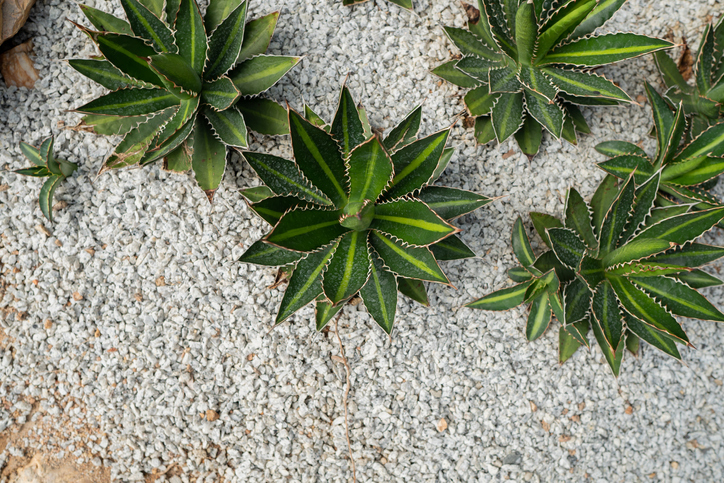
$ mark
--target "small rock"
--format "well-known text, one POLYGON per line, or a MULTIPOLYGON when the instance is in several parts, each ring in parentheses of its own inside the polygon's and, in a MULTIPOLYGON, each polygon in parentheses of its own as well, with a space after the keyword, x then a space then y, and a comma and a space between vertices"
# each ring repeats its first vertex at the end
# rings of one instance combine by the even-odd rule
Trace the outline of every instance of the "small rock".
POLYGON ((78 292, 77 291, 72 294, 74 300, 77 301, 83 300, 83 296, 78 292))
POLYGON ((35 82, 39 79, 38 73, 34 66, 29 54, 32 50, 33 44, 30 40, 3 53, 0 57, 0 73, 5 81, 6 85, 11 86, 23 87, 31 89, 35 86, 35 82))
POLYGON ((517 465, 521 463, 522 461, 522 455, 517 451, 513 451, 503 458, 503 465, 517 465))
POLYGON ((208 421, 214 421, 218 419, 219 419, 219 414, 215 411, 210 409, 208 410, 207 410, 205 414, 208 421))
POLYGON ((437 425, 437 429, 439 432, 443 432, 446 428, 447 430, 448 425, 447 421, 443 418, 442 418, 438 421, 437 425))
POLYGON ((159 276, 155 281, 156 286, 159 287, 164 286, 166 285, 165 278, 164 276, 159 276))

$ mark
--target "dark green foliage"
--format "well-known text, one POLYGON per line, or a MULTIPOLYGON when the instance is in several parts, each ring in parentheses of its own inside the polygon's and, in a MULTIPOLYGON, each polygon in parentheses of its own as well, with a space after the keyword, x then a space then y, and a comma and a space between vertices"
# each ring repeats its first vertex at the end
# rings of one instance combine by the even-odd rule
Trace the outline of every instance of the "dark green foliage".
POLYGON ((535 229, 547 245, 546 251, 536 258, 520 217, 514 225, 512 238, 513 252, 522 266, 508 270, 510 277, 519 284, 492 293, 467 305, 486 310, 507 310, 524 303, 531 305, 526 331, 528 340, 534 340, 544 333, 553 316, 559 321, 559 360, 562 364, 582 345, 589 346, 587 335, 590 328, 614 375, 618 376, 625 347, 637 353, 640 339, 680 360, 677 344, 691 344, 676 316, 724 322, 724 315, 698 292, 695 288, 723 284, 720 280, 696 268, 724 256, 724 248, 699 244, 694 241, 724 218, 724 207, 711 208, 697 211, 691 205, 654 216, 656 192, 663 182, 662 171, 657 172, 637 185, 634 173, 618 184, 613 176, 608 176, 601 184, 588 205, 574 189, 568 191, 564 220, 560 221, 548 215, 532 214, 535 229))
POLYGON ((243 152, 244 157, 267 186, 242 191, 253 210, 273 227, 265 237, 248 248, 241 261, 263 265, 294 265, 293 272, 275 322, 282 322, 309 302, 316 301, 316 327, 320 331, 343 305, 359 294, 373 319, 388 335, 393 329, 398 291, 420 303, 429 305, 423 281, 449 284, 437 261, 468 258, 475 255, 455 234, 459 231, 450 221, 489 203, 491 199, 467 191, 430 185, 442 172, 453 152, 444 148, 450 130, 442 131, 421 139, 417 138, 421 117, 421 108, 416 108, 383 139, 372 134, 361 106, 357 106, 346 86, 342 87, 337 113, 329 126, 306 105, 303 116, 290 109, 289 115, 294 161, 259 153, 243 152))
POLYGON ((696 137, 712 125, 720 121, 721 117, 721 106, 724 99, 724 24, 721 17, 716 25, 711 24, 707 25, 701 37, 693 71, 694 85, 689 85, 680 72, 675 62, 664 52, 655 52, 654 57, 666 89, 664 97, 674 109, 681 104, 689 121, 686 137, 688 141, 696 137))
POLYGON ((80 7, 96 30, 79 27, 97 44, 103 59, 68 61, 74 69, 113 91, 80 107, 76 111, 86 114, 81 124, 99 134, 118 134, 126 136, 103 164, 100 172, 135 165, 146 165, 163 158, 165 169, 178 172, 193 170, 196 180, 211 202, 225 171, 227 146, 246 147, 248 128, 264 134, 285 134, 289 132, 283 109, 273 101, 250 98, 267 90, 299 62, 299 58, 263 55, 273 34, 279 12, 246 23, 248 1, 211 0, 204 19, 195 0, 177 0, 164 3, 157 0, 121 0, 128 22, 86 6, 80 7))
POLYGON ((656 92, 651 85, 646 84, 646 92, 653 111, 654 129, 658 143, 656 155, 651 158, 638 146, 623 141, 607 141, 596 146, 597 151, 611 158, 598 164, 601 169, 623 180, 633 174, 637 183, 642 183, 656 172, 661 172, 661 178, 657 192, 651 191, 648 196, 654 199, 658 207, 666 207, 678 203, 692 205, 694 210, 704 210, 724 205, 717 197, 710 192, 720 174, 724 173, 724 123, 713 124, 697 134, 695 138, 689 141, 685 140, 686 120, 686 110, 681 101, 673 112, 668 107, 665 99, 656 92))
POLYGON ((672 47, 671 43, 663 40, 627 33, 592 35, 595 30, 613 16, 626 0, 574 0, 566 2, 535 0, 512 2, 504 0, 478 0, 480 19, 469 23, 467 30, 445 26, 447 35, 464 56, 460 59, 446 63, 431 71, 444 79, 463 88, 472 88, 463 99, 470 115, 476 117, 475 134, 478 141, 483 144, 495 139, 501 142, 513 135, 522 151, 531 158, 539 151, 543 129, 576 145, 578 132, 586 134, 590 131, 577 105, 615 105, 632 101, 628 95, 612 82, 592 72, 596 67, 672 47))
POLYGON ((33 177, 48 178, 41 188, 39 199, 39 205, 42 213, 49 221, 53 222, 53 213, 52 209, 54 192, 60 183, 69 176, 77 169, 77 165, 68 161, 54 157, 53 149, 54 141, 53 135, 43 141, 39 149, 24 142, 20 144, 20 148, 23 153, 33 164, 33 166, 13 171, 19 174, 33 177))

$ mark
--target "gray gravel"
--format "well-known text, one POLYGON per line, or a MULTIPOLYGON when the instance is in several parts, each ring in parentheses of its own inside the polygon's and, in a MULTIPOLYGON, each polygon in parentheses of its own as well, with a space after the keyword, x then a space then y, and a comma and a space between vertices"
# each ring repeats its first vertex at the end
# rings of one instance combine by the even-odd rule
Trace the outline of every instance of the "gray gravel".
MULTIPOLYGON (((246 206, 237 189, 258 183, 248 166, 232 161, 212 207, 190 177, 167 174, 157 167, 94 176, 116 140, 62 129, 58 122, 74 125, 80 116, 67 112, 102 93, 102 89, 73 72, 61 59, 93 55, 92 43, 66 20, 81 20, 73 2, 38 0, 26 29, 34 39, 41 79, 33 91, 0 88, 0 183, 10 185, 0 192, 0 259, 5 287, 0 326, 15 342, 0 351, 0 396, 14 405, 9 411, 0 406, 0 429, 23 423, 31 408, 22 401, 32 395, 49 414, 67 414, 75 423, 96 422, 107 436, 90 442, 97 464, 109 465, 116 481, 142 481, 143 475, 178 462, 185 475, 167 481, 350 481, 351 475, 344 434, 344 368, 330 358, 339 351, 332 333, 315 334, 311 307, 267 335, 283 291, 267 289, 276 272, 235 262, 246 247, 263 235, 267 228, 246 206), (25 165, 17 143, 36 143, 54 132, 58 153, 81 167, 57 192, 57 199, 69 202, 52 225, 43 219, 36 201, 41 182, 7 172, 25 165), (210 408, 221 416, 214 422, 201 417, 210 408)), ((640 358, 626 357, 619 380, 612 378, 599 350, 581 351, 562 367, 557 364, 557 330, 530 344, 524 338, 525 310, 488 313, 459 308, 468 300, 509 284, 505 271, 514 264, 508 236, 515 217, 531 209, 561 214, 565 190, 572 185, 589 197, 603 175, 592 163, 601 159, 592 146, 606 139, 644 140, 649 151, 650 110, 646 105, 585 111, 595 132, 576 147, 545 137, 543 151, 531 162, 518 153, 503 159, 513 144, 476 146, 471 133, 457 126, 451 139, 458 151, 441 182, 505 198, 460 220, 464 239, 481 257, 443 265, 457 289, 430 287, 430 309, 400 299, 396 329, 390 340, 361 307, 346 307, 339 327, 353 371, 350 410, 351 436, 359 481, 723 481, 724 371, 724 328, 709 322, 685 321, 696 350, 684 350, 684 365, 645 347, 640 358), (437 431, 439 419, 445 418, 448 429, 437 431)), ((459 1, 415 0, 415 15, 379 0, 348 9, 339 0, 252 2, 253 17, 279 8, 283 13, 270 51, 307 57, 269 96, 301 108, 302 98, 327 119, 332 115, 342 77, 349 71, 352 93, 367 106, 373 125, 387 129, 423 99, 423 134, 443 128, 462 110, 461 92, 427 72, 454 54, 441 25, 465 25, 459 1)), ((673 36, 696 44, 704 23, 722 9, 719 1, 631 0, 606 28, 673 36)), ((643 94, 643 79, 659 84, 649 57, 602 69, 634 97, 643 94)), ((253 149, 289 155, 289 138, 256 137, 253 149)), ((120 3, 108 0, 88 0, 95 7, 120 13, 120 3)), ((724 306, 724 289, 708 290, 713 303, 724 306)), ((1 463, 19 449, 9 447, 0 457, 1 463)), ((708 240, 724 243, 721 231, 708 240)))

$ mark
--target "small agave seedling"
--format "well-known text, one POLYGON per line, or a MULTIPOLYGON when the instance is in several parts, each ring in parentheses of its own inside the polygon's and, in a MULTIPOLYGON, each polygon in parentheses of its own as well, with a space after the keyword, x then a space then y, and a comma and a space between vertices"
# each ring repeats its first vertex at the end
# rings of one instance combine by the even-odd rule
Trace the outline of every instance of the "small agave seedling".
POLYGON ((32 162, 34 166, 13 171, 16 173, 28 176, 37 177, 48 177, 40 190, 39 205, 42 213, 49 221, 53 222, 53 214, 52 209, 54 192, 60 183, 73 173, 77 168, 76 164, 59 158, 55 158, 53 153, 54 137, 52 136, 43 141, 39 149, 24 142, 20 142, 20 148, 24 155, 32 162))
POLYGON ((690 127, 687 131, 688 139, 695 138, 713 124, 719 122, 721 114, 721 105, 724 100, 724 21, 723 16, 715 26, 709 24, 705 29, 701 39, 694 67, 694 73, 695 85, 689 85, 680 72, 675 62, 665 52, 656 52, 654 56, 657 66, 667 90, 664 96, 674 107, 683 102, 684 111, 690 120, 690 127))
POLYGON ((273 227, 266 236, 249 247, 239 260, 269 266, 294 266, 275 323, 280 323, 312 301, 316 301, 316 327, 320 331, 346 302, 359 293, 371 315, 385 332, 392 333, 398 291, 426 305, 427 295, 422 281, 450 284, 437 261, 473 257, 474 253, 455 234, 460 231, 449 221, 489 203, 491 199, 467 191, 430 185, 445 169, 454 150, 445 148, 450 129, 417 140, 422 107, 416 109, 383 139, 372 133, 364 109, 357 109, 348 89, 343 86, 334 121, 329 126, 306 105, 304 117, 289 108, 289 118, 294 161, 266 154, 243 152, 244 157, 266 185, 243 191, 253 210, 273 227))
MULTIPOLYGON (((413 8, 412 4, 412 0, 387 0, 389 2, 411 11, 413 8)), ((368 0, 343 0, 343 6, 350 6, 357 5, 363 3, 364 3, 368 0)))
POLYGON ((532 304, 526 330, 527 339, 534 340, 545 332, 553 315, 561 324, 559 331, 559 360, 562 364, 582 345, 588 346, 587 333, 591 327, 595 338, 614 374, 618 376, 625 347, 636 354, 641 339, 677 359, 681 359, 676 343, 691 345, 687 336, 674 315, 724 322, 724 315, 698 292, 698 288, 724 283, 698 268, 724 255, 724 248, 693 242, 724 218, 724 208, 683 212, 654 204, 662 178, 660 170, 638 187, 633 175, 618 185, 615 177, 608 175, 600 185, 589 204, 572 188, 568 191, 564 222, 547 214, 531 213, 534 226, 548 249, 536 259, 520 218, 515 223, 512 238, 513 250, 521 266, 509 270, 509 275, 518 285, 495 292, 470 303, 470 307, 488 310, 507 310, 523 303, 532 304))
POLYGON ((479 0, 480 20, 468 24, 469 30, 445 26, 446 33, 463 55, 462 59, 450 61, 436 68, 432 72, 458 86, 472 89, 465 96, 464 101, 470 115, 475 117, 475 131, 478 142, 485 143, 496 139, 501 143, 513 134, 521 150, 531 158, 539 151, 543 127, 557 138, 561 137, 574 144, 578 143, 576 132, 591 133, 578 106, 608 106, 632 101, 624 91, 602 76, 592 73, 590 69, 674 46, 670 42, 633 33, 591 34, 613 16, 626 0, 573 0, 565 2, 546 0, 511 1, 505 0, 479 0))
POLYGON ((270 100, 249 98, 268 90, 296 64, 300 58, 264 55, 275 28, 278 12, 246 23, 248 0, 211 0, 203 19, 196 0, 120 0, 129 22, 87 6, 80 6, 97 31, 79 26, 97 45, 103 57, 98 59, 68 61, 74 69, 113 91, 78 108, 77 112, 86 113, 81 127, 103 134, 125 134, 124 138, 104 164, 101 171, 136 165, 143 166, 163 158, 165 169, 178 172, 193 170, 196 180, 211 201, 222 179, 226 164, 226 146, 247 147, 247 127, 263 134, 283 134, 288 132, 285 109, 270 100))
POLYGON ((722 202, 709 191, 715 184, 719 175, 724 173, 724 122, 708 127, 687 144, 682 142, 686 125, 685 115, 686 109, 680 100, 676 111, 672 112, 664 99, 647 83, 645 87, 648 99, 652 107, 655 132, 658 144, 656 155, 652 159, 638 146, 624 141, 609 141, 598 144, 595 150, 611 158, 598 164, 601 169, 621 179, 626 179, 633 173, 636 183, 641 185, 656 172, 661 171, 661 180, 659 186, 659 195, 656 199, 657 204, 663 206, 674 205, 674 200, 686 204, 671 210, 687 211, 690 204, 694 204, 694 209, 705 209, 724 206, 722 202))

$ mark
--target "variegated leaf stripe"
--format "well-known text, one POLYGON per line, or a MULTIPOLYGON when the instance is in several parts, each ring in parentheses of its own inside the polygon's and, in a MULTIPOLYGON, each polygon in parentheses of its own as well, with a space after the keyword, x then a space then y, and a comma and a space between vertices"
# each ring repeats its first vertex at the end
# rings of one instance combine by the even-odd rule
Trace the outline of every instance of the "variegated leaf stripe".
POLYGON ((523 267, 530 267, 535 261, 535 257, 526 232, 520 217, 518 217, 514 225, 511 237, 514 254, 523 267))
POLYGON ((195 122, 192 139, 193 139, 192 168, 197 182, 199 186, 205 193, 210 203, 213 201, 213 197, 217 189, 221 182, 226 166, 226 148, 224 144, 215 137, 209 125, 204 116, 197 116, 195 122))
POLYGON ((33 146, 25 142, 21 142, 20 145, 21 152, 34 164, 40 167, 44 167, 45 163, 43 159, 40 154, 39 150, 33 146))
POLYGON ((724 218, 724 208, 714 208, 712 209, 699 211, 675 216, 664 220, 654 225, 648 227, 635 236, 634 240, 641 238, 656 238, 680 244, 684 244, 697 238, 710 229, 724 218))
POLYGON ((195 0, 181 0, 179 6, 179 10, 175 18, 177 25, 174 33, 179 52, 188 62, 194 70, 199 76, 203 75, 204 67, 207 60, 207 52, 208 48, 207 35, 198 5, 195 0))
POLYGON ((281 195, 288 193, 293 194, 303 199, 307 199, 316 203, 327 206, 332 205, 331 201, 313 187, 304 177, 294 162, 274 156, 265 154, 248 152, 241 153, 255 171, 276 194, 281 195))
POLYGON ((653 239, 646 238, 634 240, 622 246, 607 254, 601 261, 606 269, 635 261, 638 261, 665 251, 676 245, 665 240, 653 239))
POLYGON ((361 296, 367 309, 378 324, 386 333, 390 334, 393 326, 396 310, 398 285, 397 284, 397 277, 383 267, 385 266, 379 258, 373 257, 370 276, 367 282, 360 291, 361 296))
POLYGON ((632 208, 635 196, 635 187, 634 178, 632 174, 625 183, 612 203, 608 212, 604 218, 599 236, 599 253, 604 256, 617 247, 618 241, 625 228, 627 222, 632 208))
POLYGON ((381 257, 387 266, 395 273, 404 277, 449 284, 449 281, 438 265, 429 249, 425 247, 405 247, 395 241, 384 234, 374 231, 370 231, 370 240, 373 247, 381 257))
POLYGON ((213 80, 225 74, 234 64, 238 57, 243 39, 244 23, 246 18, 248 2, 244 1, 227 17, 220 24, 213 32, 210 37, 208 43, 208 57, 209 61, 204 73, 205 80, 213 80))
POLYGON ((684 148, 681 151, 674 159, 675 162, 697 158, 701 156, 710 156, 719 157, 724 155, 724 123, 719 123, 706 130, 684 148))
POLYGON ((158 51, 163 52, 176 52, 177 48, 174 43, 173 34, 163 22, 147 8, 136 0, 121 0, 122 7, 126 13, 133 32, 137 35, 152 42, 158 51))
POLYGON ((53 221, 52 203, 54 192, 62 180, 66 177, 62 175, 51 175, 44 183, 41 189, 39 199, 39 205, 42 213, 49 221, 53 221))
POLYGON ((365 141, 365 136, 364 131, 355 102, 345 84, 343 85, 340 94, 337 111, 332 123, 330 132, 333 138, 338 142, 345 157, 356 147, 365 141))
POLYGON ((623 333, 622 315, 613 289, 608 281, 605 280, 599 284, 593 296, 591 303, 594 324, 599 324, 606 341, 609 345, 611 351, 618 347, 623 333))
POLYGON ((269 242, 284 248, 300 251, 311 251, 327 244, 350 230, 340 225, 339 221, 340 213, 334 210, 325 210, 317 208, 306 209, 302 208, 295 208, 284 215, 265 239, 269 242))
POLYGON ((501 289, 467 304, 467 307, 485 310, 493 310, 497 311, 508 310, 518 306, 524 302, 526 292, 535 280, 531 280, 505 289, 501 289))
POLYGON ((242 62, 248 58, 265 53, 269 45, 275 29, 280 14, 279 10, 264 16, 253 20, 247 23, 245 27, 243 43, 238 58, 238 62, 242 62))
POLYGON ((594 233, 591 218, 591 214, 588 205, 575 188, 570 188, 567 195, 565 214, 565 226, 573 230, 582 240, 589 249, 597 249, 598 243, 594 233))
POLYGON ((390 235, 400 240, 406 244, 417 246, 427 246, 440 240, 456 232, 456 228, 450 225, 441 218, 422 201, 406 199, 399 199, 376 205, 374 217, 370 225, 370 229, 375 229, 390 235))
POLYGON ((508 92, 500 95, 492 109, 492 124, 497 140, 502 142, 518 130, 524 124, 524 96, 522 92, 512 94, 508 92))
POLYGON ((248 145, 247 140, 247 129, 243 118, 237 109, 232 108, 221 111, 216 111, 212 109, 206 108, 203 113, 209 122, 216 137, 228 146, 241 147, 245 147, 248 145))
POLYGON ((572 27, 578 24, 595 6, 598 0, 581 0, 573 2, 564 3, 559 10, 551 15, 545 24, 541 26, 538 37, 536 55, 536 63, 539 63, 545 57, 548 52, 561 38, 566 32, 570 32, 572 27))
POLYGON ((636 277, 631 280, 634 285, 648 293, 672 312, 678 315, 691 318, 724 322, 724 315, 704 297, 692 288, 671 278, 665 277, 636 277))
POLYGON ((350 184, 349 203, 361 203, 365 200, 375 201, 389 184, 394 173, 393 163, 385 151, 377 137, 373 136, 366 142, 357 146, 350 154, 346 162, 350 184))
POLYGON ((655 328, 641 321, 625 312, 624 316, 627 327, 629 330, 654 347, 675 358, 681 361, 681 356, 676 346, 675 340, 666 333, 655 328))
POLYGON ((594 320, 590 324, 597 342, 614 376, 618 377, 620 370, 620 366, 623 356, 625 343, 623 338, 615 351, 612 350, 599 324, 594 320))
POLYGON ((139 87, 145 84, 127 76, 107 60, 68 59, 69 65, 82 74, 109 89, 114 90, 134 85, 139 87))
POLYGON ((217 111, 227 109, 232 106, 239 97, 240 93, 230 78, 223 76, 212 82, 205 82, 201 93, 201 97, 203 101, 217 111))
POLYGON ((403 195, 420 188, 427 183, 438 164, 440 158, 434 159, 434 164, 422 183, 414 182, 412 189, 407 189, 409 183, 405 183, 415 171, 423 166, 423 164, 427 165, 433 154, 438 150, 442 153, 445 144, 449 135, 450 130, 444 130, 417 141, 398 151, 393 155, 396 171, 390 186, 390 192, 394 195, 403 195), (418 143, 427 143, 424 149, 417 152, 415 156, 411 159, 397 171, 398 165, 396 161, 402 159, 407 152, 413 152, 418 143), (406 189, 394 188, 399 185, 404 185, 406 189))
POLYGON ((608 279, 623 307, 633 316, 646 323, 666 332, 676 339, 688 344, 689 340, 680 325, 671 314, 653 299, 644 292, 635 287, 632 282, 622 276, 608 277, 608 279))
POLYGON ((569 69, 562 69, 550 67, 540 69, 557 88, 569 94, 579 96, 585 96, 602 97, 630 102, 633 102, 627 94, 613 83, 604 77, 591 73, 581 72, 569 69))
POLYGON ((234 68, 229 75, 242 95, 245 96, 251 96, 261 94, 273 86, 277 82, 292 68, 298 63, 301 58, 288 56, 258 55, 245 60, 234 68))
POLYGON ((338 151, 336 143, 328 133, 312 124, 293 110, 289 109, 289 121, 296 161, 302 171, 312 183, 329 197, 337 207, 343 206, 348 200, 346 191, 342 184, 345 177, 345 168, 344 163, 338 151), (326 160, 316 142, 311 138, 312 134, 316 136, 316 141, 324 144, 323 149, 328 158, 326 160), (336 163, 333 172, 330 162, 336 163), (321 173, 317 172, 317 168, 321 169, 321 173))
POLYGON ((335 305, 351 297, 359 291, 367 281, 371 266, 367 238, 367 231, 353 231, 346 234, 339 240, 334 254, 323 277, 323 288, 326 296, 335 305))
POLYGON ((125 89, 109 93, 78 108, 76 111, 85 113, 126 116, 144 115, 159 111, 175 105, 179 105, 179 99, 175 96, 167 91, 162 89, 125 89))
POLYGON ((337 247, 337 242, 331 244, 324 249, 316 252, 311 253, 298 262, 283 298, 276 319, 276 323, 280 323, 310 302, 317 298, 322 292, 322 274, 337 247))
POLYGON ((526 336, 529 341, 537 340, 545 331, 550 323, 552 314, 552 310, 549 301, 549 293, 545 292, 533 299, 526 327, 526 336))
POLYGON ((282 266, 297 262, 305 255, 301 253, 283 249, 267 243, 262 240, 259 240, 251 245, 239 259, 239 261, 267 266, 282 266))
POLYGON ((615 33, 583 38, 574 41, 557 47, 542 58, 538 63, 544 65, 556 63, 593 67, 639 56, 648 53, 672 47, 672 43, 667 41, 629 33, 615 33))

